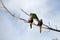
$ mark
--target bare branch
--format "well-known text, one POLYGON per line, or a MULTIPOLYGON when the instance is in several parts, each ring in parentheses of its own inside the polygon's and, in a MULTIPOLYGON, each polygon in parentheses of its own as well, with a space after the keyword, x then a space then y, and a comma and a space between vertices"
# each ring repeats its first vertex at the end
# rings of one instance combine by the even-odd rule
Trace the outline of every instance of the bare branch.
POLYGON ((15 16, 13 15, 12 14, 5 6, 4 3, 0 0, 1 3, 6 10, 10 15, 15 16))
POLYGON ((2 5, 10 15, 21 20, 27 21, 26 20, 18 17, 17 17, 10 12, 6 7, 2 1, 0 0, 0 1, 2 5))
MULTIPOLYGON (((0 2, 1 2, 3 6, 10 15, 16 18, 26 22, 28 23, 28 21, 22 18, 17 17, 10 12, 5 6, 3 2, 0 0, 0 2)), ((52 30, 57 32, 60 32, 60 30, 55 29, 48 26, 48 25, 42 24, 47 27, 42 27, 49 30, 52 30)), ((27 15, 29 16, 29 14, 27 14, 22 8, 21 11, 22 11, 27 15)), ((37 26, 34 22, 33 25, 37 26)))
POLYGON ((55 29, 48 26, 48 25, 42 24, 47 27, 47 29, 55 31, 60 32, 60 30, 55 29))
POLYGON ((6 7, 2 1, 0 0, 0 1, 2 5, 10 15, 14 17, 24 21, 27 22, 26 20, 21 18, 17 17, 10 12, 6 7))
POLYGON ((21 8, 19 9, 27 15, 30 16, 29 14, 22 9, 21 8))

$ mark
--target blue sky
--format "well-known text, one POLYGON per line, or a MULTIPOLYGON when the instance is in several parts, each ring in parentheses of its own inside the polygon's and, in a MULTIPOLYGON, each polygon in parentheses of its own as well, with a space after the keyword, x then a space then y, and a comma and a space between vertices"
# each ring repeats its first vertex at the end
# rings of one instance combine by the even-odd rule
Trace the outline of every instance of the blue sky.
MULTIPOLYGON (((14 18, 8 14, 8 12, 4 8, 1 8, 2 7, 2 5, 0 5, 0 40, 52 40, 52 39, 57 38, 60 40, 60 33, 54 31, 50 31, 49 33, 47 29, 43 29, 42 33, 40 35, 39 28, 33 25, 33 29, 31 29, 29 28, 29 24, 15 18, 14 18)), ((17 16, 20 15, 20 17, 27 19, 29 17, 20 10, 20 8, 24 9, 29 14, 30 12, 33 12, 36 13, 40 19, 42 18, 44 23, 44 24, 47 24, 48 25, 48 22, 50 22, 51 26, 52 26, 52 28, 55 28, 55 25, 57 25, 57 29, 60 29, 60 18, 59 17, 60 17, 60 1, 59 0, 2 0, 5 3, 5 5, 11 12, 17 16)), ((1 4, 1 3, 0 4, 1 4)))

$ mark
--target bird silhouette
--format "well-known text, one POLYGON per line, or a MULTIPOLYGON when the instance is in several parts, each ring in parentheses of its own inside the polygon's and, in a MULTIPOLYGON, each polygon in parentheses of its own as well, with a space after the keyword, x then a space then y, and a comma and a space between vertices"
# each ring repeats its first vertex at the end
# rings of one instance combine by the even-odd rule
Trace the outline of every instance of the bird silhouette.
POLYGON ((28 21, 30 24, 30 28, 32 29, 33 18, 31 16, 28 20, 28 21))
POLYGON ((37 20, 38 21, 39 20, 36 14, 34 13, 30 13, 30 16, 32 16, 32 18, 37 20))
POLYGON ((42 31, 42 26, 43 22, 41 18, 40 20, 39 20, 37 25, 38 25, 40 29, 40 34, 42 31))

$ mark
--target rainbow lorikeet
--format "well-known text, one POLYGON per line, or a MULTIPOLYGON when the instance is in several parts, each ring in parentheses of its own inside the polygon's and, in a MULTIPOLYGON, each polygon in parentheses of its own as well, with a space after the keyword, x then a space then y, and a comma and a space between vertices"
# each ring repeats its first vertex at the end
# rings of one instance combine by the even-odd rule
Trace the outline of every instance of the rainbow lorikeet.
POLYGON ((34 13, 30 13, 30 16, 32 16, 32 18, 37 20, 38 22, 39 20, 36 14, 34 13))
POLYGON ((40 19, 37 25, 38 25, 40 29, 40 34, 42 31, 42 26, 43 22, 42 19, 40 19))
POLYGON ((37 20, 38 24, 36 25, 38 25, 40 29, 40 34, 42 31, 42 26, 43 22, 41 18, 40 21, 35 13, 30 13, 30 15, 32 18, 37 20))
POLYGON ((31 16, 28 20, 28 21, 30 24, 30 28, 32 29, 33 18, 31 16))
POLYGON ((32 28, 33 19, 36 19, 38 21, 39 20, 36 14, 34 13, 30 13, 30 19, 29 17, 28 21, 30 24, 30 28, 32 28))

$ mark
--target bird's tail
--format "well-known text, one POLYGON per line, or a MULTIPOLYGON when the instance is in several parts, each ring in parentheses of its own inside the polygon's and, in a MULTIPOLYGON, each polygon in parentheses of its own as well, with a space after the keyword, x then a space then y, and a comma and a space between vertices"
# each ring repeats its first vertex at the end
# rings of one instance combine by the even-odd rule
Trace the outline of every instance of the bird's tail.
POLYGON ((42 31, 42 26, 40 26, 40 34, 42 31))
POLYGON ((30 23, 30 27, 32 30, 32 23, 30 23))

